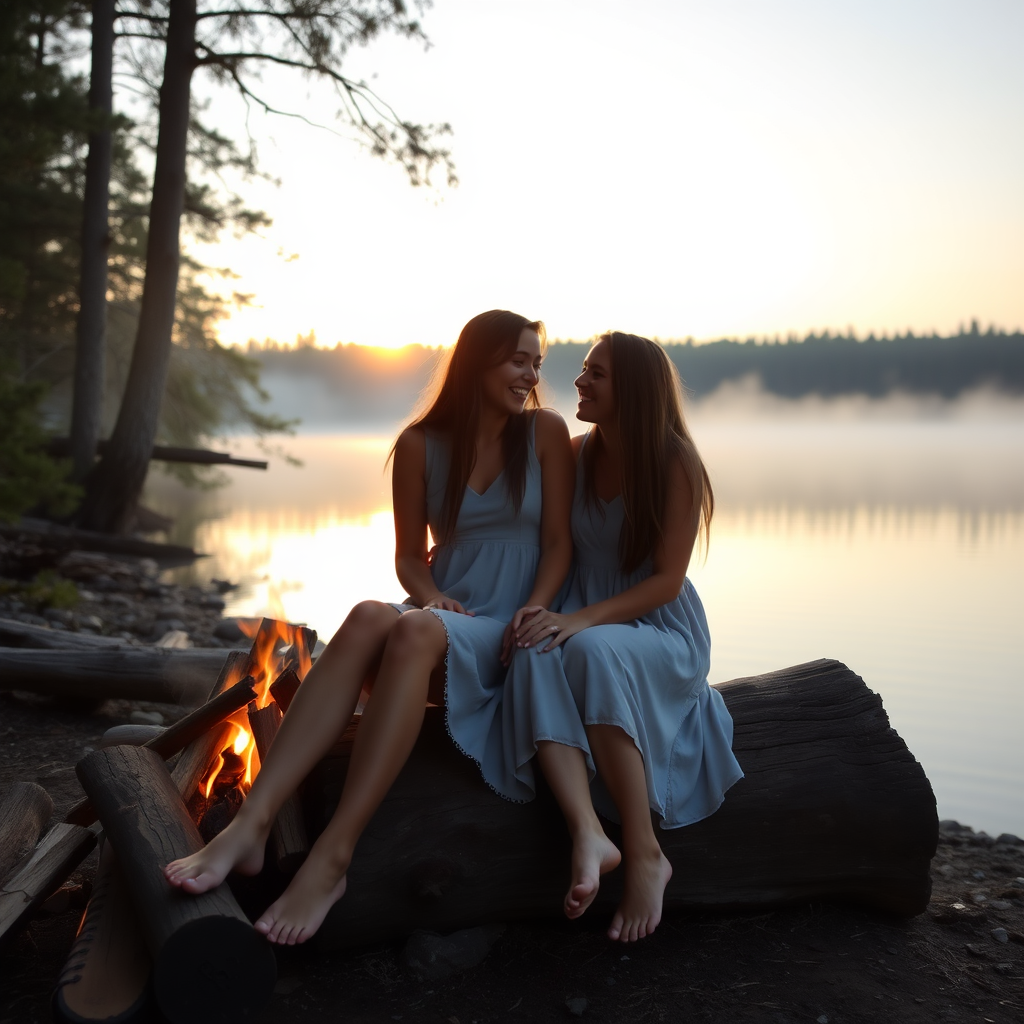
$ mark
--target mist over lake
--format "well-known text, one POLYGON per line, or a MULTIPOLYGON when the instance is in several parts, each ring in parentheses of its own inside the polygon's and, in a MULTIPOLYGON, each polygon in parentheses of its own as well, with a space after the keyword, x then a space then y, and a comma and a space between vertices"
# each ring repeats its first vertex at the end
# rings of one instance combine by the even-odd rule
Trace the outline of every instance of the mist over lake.
MULTIPOLYGON (((688 417, 715 486, 717 507, 707 559, 695 557, 689 572, 704 602, 712 632, 713 683, 828 656, 844 661, 881 695, 892 724, 924 766, 936 792, 940 817, 952 817, 993 833, 1024 831, 1024 743, 1024 630, 1024 401, 1001 388, 973 387, 952 398, 896 391, 879 398, 860 394, 788 398, 766 391, 756 376, 745 375, 689 402, 688 417)), ((388 448, 430 368, 423 350, 412 350, 391 388, 338 387, 326 376, 313 388, 305 374, 267 373, 272 410, 286 416, 300 401, 307 414, 297 436, 281 443, 303 467, 273 457, 266 473, 234 469, 227 486, 207 492, 188 492, 161 474, 151 473, 147 502, 177 518, 170 538, 214 554, 181 574, 236 580, 228 614, 271 614, 307 622, 328 639, 354 603, 363 598, 400 599, 403 595, 394 573, 389 479, 383 467, 388 448)), ((577 433, 574 396, 563 386, 547 393, 577 433)), ((252 438, 227 438, 231 450, 250 455, 258 450, 252 438)))

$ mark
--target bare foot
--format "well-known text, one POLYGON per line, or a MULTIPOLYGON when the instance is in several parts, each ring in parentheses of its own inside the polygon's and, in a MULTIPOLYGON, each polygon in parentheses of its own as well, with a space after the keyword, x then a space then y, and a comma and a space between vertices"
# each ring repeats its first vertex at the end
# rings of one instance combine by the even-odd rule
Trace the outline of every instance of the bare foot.
POLYGON ((621 861, 621 853, 600 829, 596 832, 588 832, 574 839, 572 858, 572 882, 564 902, 565 915, 572 920, 581 916, 592 903, 599 890, 600 876, 615 869, 621 861))
POLYGON ((656 856, 627 859, 625 871, 624 896, 607 933, 610 939, 626 942, 635 941, 653 933, 661 919, 664 891, 672 875, 671 865, 659 849, 656 856))
POLYGON ((165 876, 170 884, 194 895, 204 893, 220 885, 232 870, 245 875, 256 875, 262 870, 267 833, 250 826, 237 816, 223 831, 213 838, 206 847, 194 854, 167 864, 164 869, 165 876))
POLYGON ((339 876, 335 867, 315 857, 315 846, 309 858, 302 865, 281 897, 271 905, 255 923, 255 928, 272 942, 284 945, 302 944, 317 931, 333 904, 343 896, 346 888, 346 877, 344 873, 339 876))

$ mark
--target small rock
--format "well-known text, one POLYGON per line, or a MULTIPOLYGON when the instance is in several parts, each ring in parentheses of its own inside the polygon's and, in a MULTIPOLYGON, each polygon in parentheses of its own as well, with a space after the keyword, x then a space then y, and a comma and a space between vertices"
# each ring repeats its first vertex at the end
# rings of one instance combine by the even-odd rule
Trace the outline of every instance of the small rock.
POLYGON ((938 872, 947 878, 951 877, 955 873, 955 869, 952 864, 947 863, 942 865, 938 868, 938 872))
POLYGON ((222 618, 215 626, 212 632, 213 636, 219 639, 231 642, 238 641, 244 641, 248 639, 240 627, 237 618, 222 618))
POLYGON ((821 1014, 816 1020, 818 1024, 828 1024, 829 1019, 826 1014, 821 1014))
POLYGON ((1002 975, 1008 975, 1013 973, 1013 965, 1009 963, 1004 962, 993 965, 993 970, 1002 975))
POLYGON ((89 615, 82 617, 79 621, 81 627, 101 632, 104 624, 102 619, 95 615, 89 615))
POLYGON ((971 872, 971 877, 975 879, 983 879, 986 877, 984 871, 978 870, 977 869, 971 872))
POLYGON ((997 845, 1006 845, 1019 846, 1024 845, 1024 839, 1012 834, 1006 833, 1002 833, 997 837, 996 842, 997 845))
POLYGON ((983 893, 976 893, 971 896, 973 903, 979 904, 986 903, 988 899, 987 895, 983 893))
POLYGON ((1000 926, 991 930, 990 933, 991 937, 996 941, 1000 943, 1007 943, 1009 940, 1009 936, 1006 930, 1000 926))
MULTIPOLYGON (((101 749, 111 746, 122 745, 130 745, 141 746, 154 737, 161 734, 164 730, 162 725, 142 723, 134 723, 115 726, 105 731, 98 744, 101 749)), ((135 712, 132 714, 148 714, 144 712, 135 712)))
POLYGON ((129 716, 129 721, 135 725, 142 725, 163 726, 164 722, 163 716, 160 712, 154 711, 133 710, 129 716))
POLYGON ((52 623, 58 623, 66 626, 71 624, 74 620, 74 616, 73 612, 67 609, 51 608, 46 608, 43 613, 44 617, 52 623))
POLYGON ((1012 905, 1009 901, 1001 899, 997 899, 989 902, 989 908, 1000 911, 1005 911, 1011 909, 1012 905))
POLYGON ((951 819, 946 819, 939 822, 939 832, 949 834, 958 834, 962 832, 971 832, 972 830, 968 827, 963 826, 955 820, 951 819))
POLYGON ((566 999, 565 1006, 570 1014, 577 1017, 581 1017, 587 1008, 588 1004, 588 999, 581 997, 572 997, 566 999))
POLYGON ((1024 889, 1024 877, 1016 877, 1014 880, 1014 886, 1021 889, 1024 889))
POLYGON ((986 953, 981 947, 976 944, 970 943, 965 943, 965 949, 975 957, 984 958, 986 957, 986 953))
POLYGON ((457 973, 468 970, 482 962, 505 929, 505 925, 500 924, 466 929, 444 936, 421 930, 413 933, 402 950, 401 959, 404 965, 422 981, 440 981, 457 973))
POLYGON ((172 629, 163 634, 160 639, 155 642, 154 646, 167 649, 184 649, 191 648, 193 645, 187 632, 182 629, 172 629))
POLYGON ((205 595, 199 600, 200 607, 222 611, 226 606, 226 602, 222 596, 212 595, 205 595))

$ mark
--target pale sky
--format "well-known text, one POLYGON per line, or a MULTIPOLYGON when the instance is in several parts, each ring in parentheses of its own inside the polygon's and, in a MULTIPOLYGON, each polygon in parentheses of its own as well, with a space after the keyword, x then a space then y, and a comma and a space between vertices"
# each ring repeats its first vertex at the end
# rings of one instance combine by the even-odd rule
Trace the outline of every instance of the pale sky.
MULTIPOLYGON (((952 331, 972 317, 1010 329, 1024 327, 1024 10, 1021 0, 843 0, 714 0, 437 0, 422 20, 433 47, 388 38, 352 55, 348 73, 368 79, 405 119, 451 122, 458 188, 412 189, 402 174, 338 136, 293 120, 250 113, 263 168, 283 183, 247 185, 246 199, 274 216, 269 230, 197 254, 240 275, 233 287, 256 294, 256 305, 224 323, 220 339, 229 344, 270 337, 286 343, 314 329, 319 343, 354 342, 384 345, 451 342, 469 316, 498 305, 546 321, 551 337, 584 339, 610 327, 663 338, 802 334, 810 329, 952 331)), ((263 89, 278 105, 331 125, 335 103, 329 86, 276 70, 266 72, 263 89)), ((245 109, 218 89, 214 109, 222 128, 240 132, 245 109)))

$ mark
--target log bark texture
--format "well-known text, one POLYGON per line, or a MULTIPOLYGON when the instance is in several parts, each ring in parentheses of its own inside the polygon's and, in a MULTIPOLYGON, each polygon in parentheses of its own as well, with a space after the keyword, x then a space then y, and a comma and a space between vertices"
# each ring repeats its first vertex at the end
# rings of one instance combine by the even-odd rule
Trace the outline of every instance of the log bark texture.
MULTIPOLYGON (((309 851, 309 843, 302 809, 298 793, 293 793, 284 802, 278 812, 271 830, 270 843, 275 863, 281 872, 288 875, 294 874, 306 859, 309 851)), ((280 726, 283 716, 276 703, 272 702, 262 709, 250 708, 248 718, 261 764, 269 751, 280 726)))
POLYGON ((59 823, 50 830, 25 864, 0 887, 0 938, 17 928, 63 883, 71 872, 95 846, 96 835, 88 829, 64 823, 59 823))
POLYGON ((195 705, 204 701, 224 662, 227 652, 222 649, 119 648, 74 651, 0 648, 0 688, 7 690, 24 690, 46 695, 100 698, 114 698, 195 705))
POLYGON ((225 884, 196 897, 173 888, 166 882, 162 868, 170 861, 198 851, 204 844, 160 756, 147 748, 117 747, 94 751, 77 764, 78 776, 98 811, 103 828, 113 846, 135 906, 154 963, 153 984, 158 1007, 171 1024, 212 1024, 253 1019, 265 1006, 277 977, 272 947, 253 929, 225 884))
POLYGON ((85 1021, 94 1021, 98 1024, 140 1024, 153 1019, 149 988, 152 961, 143 938, 139 921, 110 843, 104 842, 91 896, 66 964, 57 982, 52 1004, 54 1018, 62 1024, 81 1024, 85 1021))
POLYGON ((22 781, 14 783, 0 802, 0 882, 4 881, 33 850, 52 814, 53 808, 52 801, 45 789, 37 784, 22 781))
MULTIPOLYGON (((756 677, 734 680, 719 687, 735 722, 734 751, 745 773, 713 816, 691 826, 655 832, 675 870, 666 894, 666 909, 762 910, 817 900, 848 902, 905 917, 923 912, 930 896, 929 863, 937 845, 938 825, 933 792, 922 768, 890 725, 880 700, 852 671, 836 661, 823 660, 756 677)), ((360 840, 348 876, 348 892, 329 914, 320 934, 332 945, 358 945, 422 927, 443 932, 487 922, 559 914, 568 879, 570 847, 566 827, 552 796, 542 785, 534 802, 515 805, 496 796, 482 781, 475 763, 458 753, 445 731, 443 709, 428 708, 425 724, 412 756, 360 840)), ((324 759, 305 784, 312 832, 319 833, 336 806, 347 767, 347 755, 324 759)), ((621 896, 621 868, 604 879, 593 913, 609 914, 621 896)), ((618 829, 608 824, 609 836, 618 840, 618 829)))
POLYGON ((46 627, 4 618, 0 618, 0 647, 59 650, 103 650, 134 647, 122 639, 46 627))

